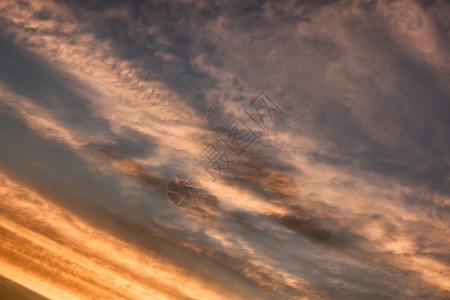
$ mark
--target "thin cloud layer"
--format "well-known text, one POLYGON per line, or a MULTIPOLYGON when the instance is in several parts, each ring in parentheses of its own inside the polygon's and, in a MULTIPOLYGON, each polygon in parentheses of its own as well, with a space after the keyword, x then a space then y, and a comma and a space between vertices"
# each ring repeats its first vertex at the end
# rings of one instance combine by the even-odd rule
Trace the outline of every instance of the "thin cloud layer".
POLYGON ((41 1, 0 2, 0 236, 0 274, 51 299, 339 299, 447 299, 450 295, 450 157, 449 20, 450 6, 444 1, 206 1, 41 1), (201 197, 195 207, 177 207, 168 197, 168 183, 175 174, 189 174, 201 182, 201 197), (282 118, 269 128, 262 128, 244 110, 262 91, 280 106, 282 118), (238 117, 254 135, 254 140, 239 155, 226 146, 224 128, 238 117), (231 162, 228 170, 205 172, 198 162, 209 142, 219 140, 231 162))

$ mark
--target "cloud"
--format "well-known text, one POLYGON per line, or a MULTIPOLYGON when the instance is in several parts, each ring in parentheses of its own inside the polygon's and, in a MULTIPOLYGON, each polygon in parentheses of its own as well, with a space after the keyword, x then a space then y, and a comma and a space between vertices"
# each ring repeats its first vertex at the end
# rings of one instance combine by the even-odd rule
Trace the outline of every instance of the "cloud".
POLYGON ((447 16, 450 7, 444 2, 402 1, 283 1, 279 2, 153 1, 25 1, 0 4, 0 25, 4 34, 0 41, 0 167, 1 179, 0 229, 4 238, 0 260, 4 275, 51 298, 194 299, 401 299, 422 298, 445 299, 449 292, 447 242, 449 195, 449 108, 447 16), (240 156, 222 144, 231 158, 231 168, 213 180, 204 174, 194 158, 237 116, 259 136, 240 156), (166 196, 167 181, 178 173, 194 174, 203 185, 203 196, 195 208, 178 208, 166 196), (243 108, 263 90, 285 111, 282 119, 270 129, 260 129, 245 113, 243 108))

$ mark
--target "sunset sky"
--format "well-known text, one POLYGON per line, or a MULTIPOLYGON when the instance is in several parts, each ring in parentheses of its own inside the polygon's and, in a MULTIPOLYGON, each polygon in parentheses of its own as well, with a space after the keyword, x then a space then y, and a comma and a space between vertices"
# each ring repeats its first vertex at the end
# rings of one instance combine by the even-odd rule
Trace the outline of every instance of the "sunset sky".
POLYGON ((450 1, 367 1, 299 0, 295 1, 123 0, 0 0, 0 275, 47 298, 58 300, 85 299, 225 299, 263 300, 368 299, 450 299, 450 1), (220 171, 202 163, 212 144, 228 165, 220 171), (241 128, 244 136, 232 137, 241 128))

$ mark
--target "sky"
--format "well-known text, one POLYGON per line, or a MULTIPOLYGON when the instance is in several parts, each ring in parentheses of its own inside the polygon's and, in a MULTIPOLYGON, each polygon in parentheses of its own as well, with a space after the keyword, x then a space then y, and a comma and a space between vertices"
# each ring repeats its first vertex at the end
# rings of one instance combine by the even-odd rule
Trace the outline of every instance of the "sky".
POLYGON ((0 0, 0 275, 49 299, 299 299, 450 299, 450 3, 446 1, 356 1, 303 1, 78 0, 0 0))

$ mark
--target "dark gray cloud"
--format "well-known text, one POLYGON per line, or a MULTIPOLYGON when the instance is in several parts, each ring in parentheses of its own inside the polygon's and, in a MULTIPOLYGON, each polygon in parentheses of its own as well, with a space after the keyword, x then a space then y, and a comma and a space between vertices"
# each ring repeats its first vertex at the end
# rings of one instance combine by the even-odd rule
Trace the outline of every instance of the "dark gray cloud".
POLYGON ((102 132, 109 129, 109 125, 107 121, 94 115, 91 110, 89 100, 82 96, 76 93, 73 89, 82 83, 70 78, 69 76, 55 69, 18 45, 14 44, 11 38, 7 38, 3 37, 0 41, 1 60, 0 63, 4 69, 9 70, 6 77, 5 75, 2 81, 13 91, 30 99, 46 109, 49 109, 70 127, 75 127, 82 131, 90 132, 92 130, 102 132))

